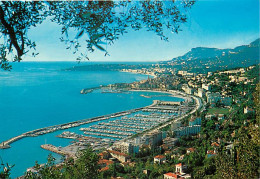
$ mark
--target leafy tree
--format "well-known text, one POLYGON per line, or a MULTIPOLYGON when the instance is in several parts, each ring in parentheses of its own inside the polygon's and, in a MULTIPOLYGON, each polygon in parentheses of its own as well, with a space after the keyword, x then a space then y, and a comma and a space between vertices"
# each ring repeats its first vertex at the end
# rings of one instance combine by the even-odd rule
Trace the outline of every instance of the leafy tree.
POLYGON ((259 170, 258 172, 259 164, 259 128, 252 125, 250 125, 248 129, 245 130, 243 126, 239 129, 239 135, 238 139, 234 145, 234 149, 229 154, 227 151, 223 150, 223 152, 218 155, 216 161, 217 172, 217 176, 220 178, 257 178, 258 176, 259 170))
POLYGON ((55 162, 55 158, 54 158, 50 155, 49 154, 48 161, 43 167, 41 167, 36 163, 35 167, 34 168, 36 169, 37 173, 27 172, 25 176, 25 178, 30 179, 47 178, 56 179, 62 179, 66 178, 69 179, 73 178, 80 179, 82 178, 89 179, 99 178, 98 167, 98 162, 99 158, 97 154, 89 147, 86 149, 78 152, 78 159, 74 161, 73 159, 69 159, 63 164, 59 166, 56 166, 55 162))
MULTIPOLYGON (((0 1, 0 31, 2 39, 4 43, 0 45, 0 64, 2 69, 10 69, 7 56, 15 50, 16 54, 12 60, 17 61, 21 61, 23 55, 36 48, 36 44, 28 36, 28 32, 30 28, 35 27, 48 18, 53 22, 62 26, 62 35, 60 40, 68 44, 69 49, 73 48, 75 54, 82 45, 87 48, 82 51, 92 52, 96 49, 104 51, 107 56, 107 51, 104 45, 110 45, 121 36, 126 33, 128 29, 139 30, 144 27, 149 31, 151 31, 158 35, 163 40, 169 40, 163 32, 167 29, 176 34, 181 30, 180 25, 187 21, 186 10, 194 4, 195 0, 169 1, 101 1, 96 0, 92 1, 0 1), (72 31, 77 31, 76 36, 70 37, 72 31)), ((87 54, 81 54, 77 60, 84 58, 88 59, 87 54)), ((33 57, 38 53, 32 52, 33 57)))
POLYGON ((0 172, 0 179, 6 179, 10 178, 10 173, 11 175, 10 171, 11 173, 11 168, 15 165, 10 166, 7 162, 5 165, 0 157, 1 161, 0 172))

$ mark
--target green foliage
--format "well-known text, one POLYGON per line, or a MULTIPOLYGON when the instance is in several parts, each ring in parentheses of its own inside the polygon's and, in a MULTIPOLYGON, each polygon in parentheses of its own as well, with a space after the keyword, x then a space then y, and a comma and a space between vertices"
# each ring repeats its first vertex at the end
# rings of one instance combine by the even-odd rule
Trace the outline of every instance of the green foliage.
POLYGON ((34 167, 37 172, 36 173, 28 172, 26 173, 25 178, 28 179, 33 179, 44 178, 49 179, 47 178, 56 179, 65 179, 63 178, 70 179, 74 178, 77 179, 82 179, 80 178, 91 179, 98 178, 99 175, 98 170, 98 162, 99 158, 97 154, 93 152, 91 148, 88 147, 87 149, 78 152, 78 159, 74 161, 73 159, 69 159, 59 166, 55 165, 55 158, 51 157, 53 156, 49 154, 48 161, 43 167, 40 167, 37 163, 34 167))
MULTIPOLYGON (((198 47, 193 49, 182 56, 176 57, 171 60, 175 65, 176 68, 192 72, 199 73, 203 73, 210 72, 218 70, 224 70, 232 68, 243 67, 247 67, 251 65, 255 65, 259 63, 259 57, 260 51, 259 44, 260 39, 258 38, 253 42, 247 45, 242 45, 237 47, 233 49, 222 49, 212 48, 198 47), (182 64, 183 60, 187 63, 182 64), (204 68, 208 66, 211 68, 204 68)), ((209 79, 213 79, 211 76, 209 79)))
MULTIPOLYGON (((119 37, 128 32, 128 29, 139 30, 144 27, 148 31, 153 32, 163 40, 168 41, 168 38, 163 34, 166 29, 176 34, 181 30, 180 25, 186 22, 187 18, 185 12, 189 8, 194 4, 195 0, 182 0, 181 2, 169 1, 100 1, 96 0, 94 1, 0 1, 0 32, 3 36, 4 42, 3 47, 11 54, 15 48, 17 55, 11 60, 20 61, 23 55, 27 53, 37 45, 28 38, 28 33, 29 29, 42 23, 47 17, 52 21, 62 26, 62 31, 61 41, 67 43, 67 49, 73 49, 76 54, 83 44, 85 48, 81 50, 87 53, 81 53, 77 60, 88 59, 87 52, 92 52, 96 49, 103 51, 108 56, 107 45, 113 44, 119 37), (69 36, 73 29, 78 32, 75 37, 69 36)), ((1 55, 0 60, 0 64, 5 69, 6 60, 1 55)), ((33 52, 33 56, 38 54, 33 52)))
POLYGON ((225 108, 211 108, 209 109, 208 110, 208 114, 228 114, 229 113, 229 109, 225 108))
MULTIPOLYGON (((32 2, 26 1, 22 2, 16 1, 1 1, 0 8, 0 32, 4 38, 4 42, 1 48, 11 53, 12 53, 15 48, 16 54, 12 60, 15 61, 20 61, 22 56, 23 55, 28 52, 29 49, 35 49, 36 44, 30 40, 27 36, 28 29, 37 25, 41 23, 46 18, 47 14, 47 8, 43 2, 32 2)), ((6 64, 6 57, 1 54, 0 59, 0 65, 6 64)), ((33 56, 37 54, 32 53, 33 56)))
POLYGON ((231 153, 225 150, 217 156, 216 162, 217 172, 217 176, 220 178, 257 178, 259 173, 258 168, 259 170, 259 147, 260 149, 259 140, 259 133, 260 135, 258 128, 252 125, 250 125, 246 130, 243 126, 239 129, 238 138, 235 145, 233 150, 231 150, 231 153))
POLYGON ((7 162, 5 165, 0 157, 1 161, 0 172, 0 179, 9 179, 10 177, 11 172, 11 168, 15 166, 14 165, 10 166, 7 162))

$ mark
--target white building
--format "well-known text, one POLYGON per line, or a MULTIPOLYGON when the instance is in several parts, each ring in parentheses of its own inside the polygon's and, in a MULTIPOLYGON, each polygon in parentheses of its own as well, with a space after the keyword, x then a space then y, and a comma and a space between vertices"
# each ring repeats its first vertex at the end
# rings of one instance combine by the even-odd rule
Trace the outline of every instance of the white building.
POLYGON ((204 89, 208 91, 212 90, 211 89, 211 86, 212 85, 203 83, 202 85, 202 89, 204 89))
POLYGON ((166 162, 166 157, 163 155, 158 155, 154 157, 154 163, 161 164, 166 162))
POLYGON ((204 95, 205 94, 203 89, 202 88, 198 88, 198 95, 199 97, 203 97, 204 95))
POLYGON ((122 152, 122 153, 129 154, 138 153, 139 151, 139 146, 137 145, 132 144, 128 142, 118 142, 120 143, 115 143, 114 146, 116 148, 122 152))
POLYGON ((190 135, 194 135, 199 133, 201 129, 201 125, 192 125, 194 126, 181 127, 175 130, 174 132, 176 135, 177 136, 183 136, 190 135))
POLYGON ((189 94, 193 94, 193 91, 195 91, 186 84, 185 83, 182 87, 182 89, 185 93, 189 94))

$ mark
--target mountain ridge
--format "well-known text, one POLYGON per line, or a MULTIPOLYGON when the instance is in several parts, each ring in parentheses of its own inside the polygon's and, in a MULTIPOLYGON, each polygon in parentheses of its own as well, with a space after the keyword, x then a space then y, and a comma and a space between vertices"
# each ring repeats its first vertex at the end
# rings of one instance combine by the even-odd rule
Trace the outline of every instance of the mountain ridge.
POLYGON ((259 63, 259 58, 260 38, 259 38, 247 45, 241 45, 234 48, 221 49, 217 48, 207 47, 197 47, 193 48, 188 52, 181 56, 174 58, 171 60, 166 62, 184 70, 188 70, 193 68, 198 69, 204 69, 218 70, 222 69, 240 67, 244 67, 257 64, 259 63))

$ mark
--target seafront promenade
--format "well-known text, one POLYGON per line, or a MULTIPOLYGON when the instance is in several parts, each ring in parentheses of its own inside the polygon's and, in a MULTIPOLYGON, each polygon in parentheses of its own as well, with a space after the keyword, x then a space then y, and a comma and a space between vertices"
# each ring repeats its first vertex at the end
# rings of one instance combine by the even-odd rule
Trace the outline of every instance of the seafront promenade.
POLYGON ((104 132, 104 134, 100 133, 101 136, 110 137, 116 137, 120 139, 126 139, 132 136, 134 132, 140 133, 140 131, 144 130, 143 132, 149 131, 155 127, 157 129, 162 128, 175 121, 184 118, 193 113, 197 110, 203 106, 203 105, 199 98, 192 96, 186 94, 178 91, 149 91, 152 92, 161 92, 170 94, 175 97, 179 97, 183 98, 187 102, 193 99, 196 103, 196 107, 188 108, 179 104, 182 104, 179 102, 164 101, 154 100, 152 104, 148 106, 114 113, 107 115, 100 116, 81 120, 42 128, 26 132, 20 135, 7 140, 0 143, 0 149, 6 149, 12 147, 9 145, 18 140, 20 140, 26 137, 34 137, 42 135, 60 130, 63 130, 79 126, 93 122, 101 121, 106 120, 112 118, 121 117, 121 119, 114 122, 106 123, 100 123, 101 126, 94 126, 90 128, 81 128, 81 130, 85 130, 84 134, 91 135, 96 135, 100 132, 104 132), (156 111, 160 113, 173 113, 178 114, 178 117, 173 120, 169 120, 169 118, 166 118, 160 122, 157 119, 157 122, 145 119, 144 117, 139 118, 132 118, 122 117, 139 111, 142 112, 154 112, 156 111), (111 131, 121 127, 127 127, 130 125, 129 129, 125 129, 121 132, 117 132, 111 131), (136 121, 144 126, 139 126, 135 125, 136 121), (180 107, 168 107, 176 105, 180 107), (130 118, 133 122, 129 122, 130 118), (104 125, 104 129, 102 128, 102 124, 104 125), (105 130, 106 127, 109 130, 105 130))
MULTIPOLYGON (((186 100, 182 102, 164 101, 154 100, 152 105, 145 107, 141 110, 136 113, 126 114, 126 115, 112 121, 102 122, 91 126, 87 128, 79 128, 88 136, 97 136, 101 137, 100 139, 104 140, 104 138, 110 138, 110 144, 115 142, 115 139, 126 142, 134 136, 145 135, 146 133, 150 133, 155 132, 168 125, 176 122, 196 112, 204 109, 203 104, 200 98, 177 91, 169 91, 167 92, 163 91, 164 93, 168 93, 173 96, 177 96, 186 100)), ((74 151, 80 150, 79 148, 87 144, 91 144, 87 141, 83 141, 82 135, 78 139, 81 142, 76 142, 66 147, 61 147, 58 152, 58 147, 55 148, 55 152, 52 148, 44 148, 46 149, 60 154, 60 152, 68 152, 72 156, 74 156, 76 152, 74 151), (70 150, 73 149, 73 151, 70 150)), ((99 141, 97 146, 93 143, 92 147, 98 150, 100 147, 99 141)), ((71 135, 67 135, 67 139, 75 136, 75 133, 71 135)), ((109 143, 105 142, 102 146, 105 147, 105 146, 109 147, 109 143)))
POLYGON ((152 104, 148 106, 144 107, 138 108, 133 109, 120 112, 112 113, 112 114, 95 117, 81 120, 76 121, 62 124, 52 126, 41 128, 23 133, 23 134, 16 136, 0 143, 0 149, 7 149, 11 147, 11 146, 9 145, 18 140, 20 140, 26 137, 35 137, 41 135, 42 135, 60 130, 64 130, 66 129, 75 127, 90 123, 109 119, 109 118, 113 118, 122 116, 133 113, 137 112, 146 108, 152 107, 157 104, 157 101, 155 99, 152 104))
MULTIPOLYGON (((186 93, 174 90, 170 90, 163 93, 168 93, 173 95, 173 96, 182 98, 186 100, 187 101, 194 100, 196 104, 195 106, 190 112, 186 113, 183 114, 171 120, 165 122, 160 125, 158 125, 152 128, 144 130, 142 133, 142 135, 144 135, 148 133, 155 132, 167 126, 177 122, 183 119, 184 118, 189 116, 193 114, 197 111, 203 111, 205 108, 205 101, 204 101, 200 98, 196 96, 187 94, 186 93)), ((131 138, 133 137, 131 136, 122 139, 123 142, 124 140, 125 142, 131 138)), ((155 105, 151 105, 151 108, 156 108, 155 105)), ((141 90, 131 90, 134 91, 143 91, 141 90)), ((145 90, 146 91, 155 92, 155 91, 145 90)), ((161 91, 156 91, 157 92, 163 92, 161 91)), ((159 102, 158 100, 157 104, 159 102)))

